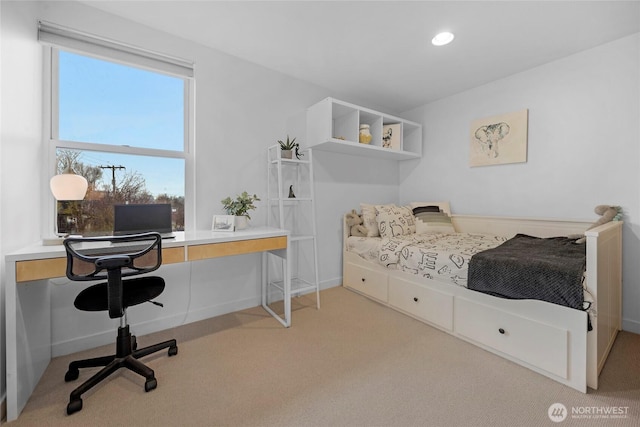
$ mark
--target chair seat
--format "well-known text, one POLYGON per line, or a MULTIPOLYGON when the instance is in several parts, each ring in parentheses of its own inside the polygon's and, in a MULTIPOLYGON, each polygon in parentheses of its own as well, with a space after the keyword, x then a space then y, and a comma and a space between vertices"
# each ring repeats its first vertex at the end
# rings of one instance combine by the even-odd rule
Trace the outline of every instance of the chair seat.
MULTIPOLYGON (((155 298, 163 292, 165 285, 164 281, 161 277, 153 276, 145 277, 130 279, 123 281, 123 308, 137 305, 146 302, 155 298)), ((108 283, 104 282, 90 286, 79 293, 74 302, 74 306, 78 309, 84 311, 108 311, 108 283)))

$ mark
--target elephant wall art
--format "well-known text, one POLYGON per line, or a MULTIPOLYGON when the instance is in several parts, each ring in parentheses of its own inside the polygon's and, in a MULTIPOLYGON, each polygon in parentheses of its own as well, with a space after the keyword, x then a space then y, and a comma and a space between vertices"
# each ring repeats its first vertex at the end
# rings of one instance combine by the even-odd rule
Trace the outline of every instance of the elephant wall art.
POLYGON ((519 163, 526 162, 527 156, 528 110, 521 111, 495 116, 473 121, 470 130, 470 166, 479 166, 512 163, 519 163))

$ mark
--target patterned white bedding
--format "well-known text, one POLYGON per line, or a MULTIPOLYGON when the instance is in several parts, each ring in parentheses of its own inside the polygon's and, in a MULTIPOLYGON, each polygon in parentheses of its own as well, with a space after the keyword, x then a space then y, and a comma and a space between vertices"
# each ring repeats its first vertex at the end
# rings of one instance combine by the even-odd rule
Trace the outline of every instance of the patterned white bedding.
POLYGON ((465 287, 467 282, 467 267, 472 255, 481 251, 495 247, 506 241, 505 237, 474 233, 452 233, 450 234, 412 234, 390 238, 381 238, 349 237, 346 244, 348 250, 356 253, 366 260, 379 264, 390 269, 395 269, 465 287))

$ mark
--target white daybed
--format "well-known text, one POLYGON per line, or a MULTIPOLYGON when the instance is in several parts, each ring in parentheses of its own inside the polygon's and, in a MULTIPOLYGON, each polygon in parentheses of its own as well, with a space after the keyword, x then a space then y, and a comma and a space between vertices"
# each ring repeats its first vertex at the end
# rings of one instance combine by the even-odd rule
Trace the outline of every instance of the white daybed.
MULTIPOLYGON (((598 377, 621 326, 621 283, 622 221, 610 222, 584 232, 592 223, 580 221, 510 218, 452 215, 452 222, 457 232, 480 233, 509 237, 522 233, 540 237, 550 237, 586 233, 586 288, 594 301, 589 311, 593 330, 587 331, 587 312, 543 301, 505 299, 397 270, 392 270, 366 260, 357 254, 347 250, 348 227, 344 223, 343 266, 343 285, 392 308, 580 391, 586 393, 588 387, 598 389, 598 377)), ((451 213, 447 202, 429 203, 438 206, 445 212, 451 213)))

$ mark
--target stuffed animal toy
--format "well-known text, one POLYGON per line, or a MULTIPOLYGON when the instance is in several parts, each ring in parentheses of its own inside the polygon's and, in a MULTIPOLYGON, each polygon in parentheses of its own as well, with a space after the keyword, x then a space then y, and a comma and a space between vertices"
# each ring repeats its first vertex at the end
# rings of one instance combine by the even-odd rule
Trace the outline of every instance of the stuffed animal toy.
POLYGON ((363 224, 363 220, 361 216, 353 209, 350 213, 346 214, 346 224, 350 229, 350 235, 358 237, 366 237, 368 230, 363 224))
MULTIPOLYGON (((621 207, 617 206, 599 205, 595 207, 594 212, 601 217, 586 230, 592 229, 598 226, 606 223, 612 221, 619 221, 622 217, 622 212, 621 207)), ((586 241, 586 237, 582 236, 574 243, 583 243, 586 241)))

